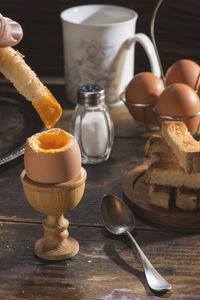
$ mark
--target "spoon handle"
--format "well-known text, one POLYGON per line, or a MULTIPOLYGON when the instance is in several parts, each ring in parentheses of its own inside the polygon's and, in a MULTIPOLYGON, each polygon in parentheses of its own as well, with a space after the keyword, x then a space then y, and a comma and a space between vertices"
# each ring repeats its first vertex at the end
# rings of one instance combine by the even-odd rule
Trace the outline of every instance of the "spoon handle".
POLYGON ((136 248, 143 264, 143 266, 145 274, 149 287, 153 290, 157 292, 166 292, 172 289, 171 285, 155 270, 155 269, 150 262, 141 249, 134 238, 128 230, 126 233, 136 248))

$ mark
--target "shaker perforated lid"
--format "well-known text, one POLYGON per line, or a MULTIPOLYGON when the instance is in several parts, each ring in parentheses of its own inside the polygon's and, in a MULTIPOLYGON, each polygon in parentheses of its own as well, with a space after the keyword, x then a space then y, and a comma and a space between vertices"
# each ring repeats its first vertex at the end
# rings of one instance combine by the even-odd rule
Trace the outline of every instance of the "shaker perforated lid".
POLYGON ((103 102, 104 102, 105 96, 104 88, 102 86, 95 84, 90 84, 86 85, 83 85, 78 87, 77 95, 78 97, 77 103, 88 106, 95 106, 103 102))

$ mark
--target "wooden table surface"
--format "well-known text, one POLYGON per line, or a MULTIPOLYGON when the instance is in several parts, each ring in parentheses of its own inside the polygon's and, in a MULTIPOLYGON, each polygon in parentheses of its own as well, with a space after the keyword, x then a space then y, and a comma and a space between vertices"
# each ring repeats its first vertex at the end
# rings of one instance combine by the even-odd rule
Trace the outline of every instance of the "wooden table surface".
MULTIPOLYGON (((62 299, 70 300, 75 299, 99 299, 103 300, 136 299, 157 299, 162 297, 170 299, 200 299, 200 235, 196 233, 186 233, 176 232, 171 229, 147 224, 144 220, 136 219, 136 229, 134 233, 137 241, 154 266, 173 286, 172 292, 164 295, 155 295, 149 288, 146 282, 141 263, 135 249, 131 245, 126 237, 116 237, 107 232, 102 225, 100 217, 100 199, 104 193, 113 193, 122 198, 122 182, 127 173, 144 162, 144 146, 148 135, 136 126, 125 107, 121 105, 111 111, 115 127, 115 138, 111 156, 107 162, 97 165, 84 166, 88 175, 84 196, 78 206, 66 216, 70 222, 69 233, 79 241, 80 247, 79 253, 72 259, 54 263, 45 263, 37 259, 33 254, 33 249, 35 241, 42 236, 43 232, 41 222, 45 217, 33 209, 28 203, 25 198, 19 176, 24 167, 23 162, 23 156, 0 167, 0 299, 6 300, 21 299, 37 300, 62 299)), ((0 149, 2 154, 7 151, 5 143, 16 144, 15 138, 8 135, 14 131, 11 124, 20 124, 21 120, 17 114, 10 109, 6 118, 0 118, 0 149), (12 120, 8 118, 12 112, 12 120), (5 134, 5 128, 9 134, 5 134)), ((73 108, 65 102, 64 91, 64 86, 62 84, 48 86, 63 106, 63 117, 56 126, 68 130, 73 108)))

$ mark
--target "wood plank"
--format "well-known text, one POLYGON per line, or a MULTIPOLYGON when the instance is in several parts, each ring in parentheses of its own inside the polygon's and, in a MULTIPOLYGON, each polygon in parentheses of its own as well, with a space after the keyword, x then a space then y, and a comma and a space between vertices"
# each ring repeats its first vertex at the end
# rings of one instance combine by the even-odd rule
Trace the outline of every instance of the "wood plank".
MULTIPOLYGON (((80 224, 101 224, 99 213, 99 207, 100 199, 104 193, 116 193, 120 198, 122 195, 122 181, 126 174, 132 169, 144 161, 144 157, 143 152, 146 136, 142 134, 135 125, 127 110, 122 105, 111 111, 114 123, 116 137, 114 143, 110 158, 107 162, 97 165, 91 165, 85 166, 88 174, 84 196, 77 208, 69 214, 70 221, 80 224), (142 135, 141 139, 133 138, 142 135), (90 209, 88 213, 88 206, 90 209)), ((23 156, 15 161, 9 163, 0 167, 0 195, 1 213, 0 211, 1 220, 19 220, 28 221, 29 219, 38 222, 44 217, 35 211, 27 202, 24 196, 19 176, 24 167, 23 162, 23 156)), ((63 115, 61 119, 55 126, 68 130, 74 108, 65 101, 64 94, 64 85, 47 84, 49 88, 55 96, 60 102, 63 108, 63 115)), ((8 143, 3 137, 8 133, 4 130, 9 126, 15 128, 11 121, 15 122, 15 118, 9 118, 9 124, 5 123, 8 116, 9 109, 7 114, 4 118, 5 122, 2 128, 3 135, 1 135, 2 152, 0 154, 4 154, 6 146, 10 146, 10 140, 15 141, 15 134, 9 131, 8 143)), ((0 84, 1 92, 7 97, 15 98, 15 95, 25 103, 30 104, 21 96, 15 93, 8 82, 2 81, 0 84)), ((40 125, 35 118, 35 113, 32 121, 30 112, 28 122, 30 122, 29 131, 34 129, 33 125, 35 121, 36 129, 40 125)), ((15 111, 12 115, 15 116, 15 111)))
MULTIPOLYGON (((73 6, 84 4, 91 4, 91 1, 75 0, 45 0, 41 1, 37 0, 19 0, 15 1, 9 0, 1 0, 1 13, 16 20, 22 24, 24 31, 23 41, 16 47, 26 55, 26 60, 39 75, 58 76, 64 76, 63 57, 62 29, 60 18, 60 12, 64 9, 73 6)), ((182 58, 189 58, 199 63, 199 52, 200 42, 198 33, 200 28, 199 19, 199 11, 200 5, 199 1, 193 0, 189 2, 185 0, 180 1, 164 1, 158 12, 155 24, 155 32, 156 40, 164 71, 174 62, 182 58)), ((130 0, 120 1, 122 0, 110 0, 109 4, 122 5, 138 11, 139 17, 137 23, 137 32, 143 32, 150 36, 150 24, 152 13, 157 0, 145 1, 135 0, 134 2, 130 0)), ((136 60, 135 71, 136 73, 150 70, 149 62, 141 46, 136 45, 136 60)), ((107 4, 107 0, 95 1, 95 3, 107 4)))
MULTIPOLYGON (((88 299, 111 299, 115 300, 120 299, 133 299, 133 297, 143 297, 146 299, 155 296, 150 290, 146 283, 142 267, 139 259, 134 248, 132 248, 128 240, 124 237, 116 237, 101 228, 83 227, 69 227, 70 235, 76 238, 80 244, 80 252, 72 259, 61 262, 45 264, 33 256, 33 245, 36 240, 41 237, 42 231, 40 225, 32 224, 21 224, 3 223, 0 227, 0 251, 1 255, 0 266, 0 299, 44 299, 88 299)), ((136 239, 143 250, 152 263, 157 269, 173 286, 173 291, 172 295, 173 299, 188 297, 192 299, 200 295, 200 259, 199 254, 200 240, 199 235, 184 235, 173 233, 145 231, 137 231, 136 239)))
POLYGON ((192 211, 188 211, 179 209, 174 207, 170 207, 169 209, 163 208, 150 204, 148 195, 149 193, 149 186, 144 183, 144 179, 145 173, 148 168, 148 164, 147 162, 133 170, 127 174, 123 182, 122 186, 124 199, 135 213, 135 215, 142 219, 146 222, 153 224, 161 225, 169 229, 176 230, 182 232, 200 232, 200 210, 192 211))
MULTIPOLYGON (((111 155, 108 161, 104 163, 96 165, 89 165, 85 166, 88 176, 84 195, 78 206, 73 210, 67 216, 71 222, 75 222, 77 224, 101 224, 99 213, 100 199, 104 193, 114 193, 121 197, 122 195, 122 181, 128 171, 135 167, 143 162, 143 158, 141 154, 143 151, 144 143, 144 139, 116 139, 113 148, 111 155)), ((0 169, 0 202, 1 210, 0 214, 2 220, 4 217, 23 218, 37 221, 44 217, 33 209, 28 203, 25 198, 19 176, 24 167, 23 164, 23 156, 21 158, 2 166, 0 169)))

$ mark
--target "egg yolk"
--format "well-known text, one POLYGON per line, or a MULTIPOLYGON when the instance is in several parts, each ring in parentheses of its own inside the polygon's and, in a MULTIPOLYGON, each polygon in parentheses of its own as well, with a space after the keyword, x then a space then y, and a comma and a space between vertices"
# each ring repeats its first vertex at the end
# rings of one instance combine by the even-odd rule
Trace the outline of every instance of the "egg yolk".
POLYGON ((47 152, 52 153, 60 151, 67 149, 72 140, 72 136, 64 131, 59 129, 52 129, 50 130, 45 132, 39 133, 28 139, 28 142, 32 149, 39 152, 47 152))

